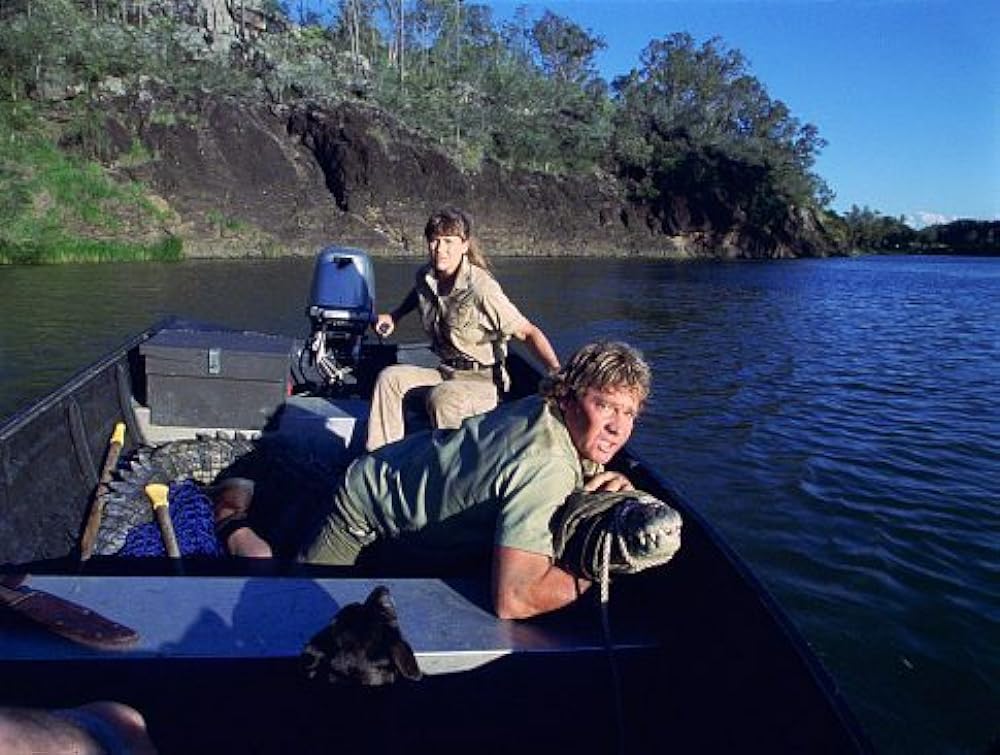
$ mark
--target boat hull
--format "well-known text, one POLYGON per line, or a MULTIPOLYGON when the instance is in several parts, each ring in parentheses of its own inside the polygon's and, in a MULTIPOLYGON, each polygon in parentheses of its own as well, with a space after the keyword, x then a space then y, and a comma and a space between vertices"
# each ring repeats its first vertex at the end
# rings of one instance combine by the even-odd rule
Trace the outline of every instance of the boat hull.
MULTIPOLYGON (((483 751, 684 752, 864 753, 872 749, 831 678, 774 600, 709 523, 644 460, 627 448, 614 463, 640 488, 672 504, 684 517, 683 546, 668 565, 614 580, 605 614, 593 591, 568 609, 525 622, 498 621, 489 610, 486 573, 406 574, 391 569, 365 574, 276 562, 95 558, 81 565, 76 547, 111 432, 119 420, 127 423, 126 454, 144 431, 134 408, 146 402, 140 347, 157 328, 136 337, 0 427, 0 561, 6 571, 33 572, 29 585, 83 604, 139 631, 140 643, 123 651, 96 651, 41 632, 13 614, 0 614, 0 704, 65 706, 100 698, 120 699, 144 711, 161 752, 397 752, 405 748, 431 752, 483 751), (423 680, 382 689, 306 688, 298 671, 298 654, 309 635, 324 626, 345 603, 359 600, 378 584, 387 584, 394 595, 402 628, 426 674, 423 680)), ((534 393, 539 373, 516 353, 510 363, 515 396, 534 393)))

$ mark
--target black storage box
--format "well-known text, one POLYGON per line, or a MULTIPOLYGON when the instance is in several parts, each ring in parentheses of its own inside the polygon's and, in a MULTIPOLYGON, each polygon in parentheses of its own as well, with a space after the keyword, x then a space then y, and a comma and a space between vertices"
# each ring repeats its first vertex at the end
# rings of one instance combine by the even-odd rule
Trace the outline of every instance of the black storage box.
POLYGON ((183 330, 163 330, 141 345, 140 354, 144 356, 148 399, 152 423, 159 425, 215 428, 262 429, 285 399, 294 342, 292 338, 245 332, 183 330))

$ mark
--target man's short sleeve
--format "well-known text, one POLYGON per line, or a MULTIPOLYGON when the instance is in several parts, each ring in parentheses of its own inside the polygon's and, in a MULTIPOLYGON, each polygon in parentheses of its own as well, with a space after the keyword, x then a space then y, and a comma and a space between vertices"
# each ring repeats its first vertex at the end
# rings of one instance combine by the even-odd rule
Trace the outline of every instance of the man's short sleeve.
POLYGON ((506 486, 503 496, 504 503, 499 512, 495 537, 495 544, 519 549, 552 557, 554 553, 549 525, 552 515, 571 492, 583 483, 576 463, 558 456, 531 461, 525 460, 519 465, 506 486))

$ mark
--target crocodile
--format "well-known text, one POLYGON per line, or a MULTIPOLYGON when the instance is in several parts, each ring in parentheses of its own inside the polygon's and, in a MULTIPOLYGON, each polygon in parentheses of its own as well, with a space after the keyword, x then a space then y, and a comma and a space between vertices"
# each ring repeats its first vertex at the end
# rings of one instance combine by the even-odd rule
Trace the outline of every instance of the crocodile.
POLYGON ((557 563, 572 573, 603 585, 610 575, 634 573, 669 561, 680 548, 682 521, 680 514, 666 503, 646 492, 633 490, 591 492, 580 490, 571 494, 552 518, 550 524, 557 563))
POLYGON ((94 555, 116 555, 123 548, 129 530, 153 520, 152 508, 144 490, 151 483, 171 484, 191 480, 202 486, 210 486, 227 477, 243 477, 254 481, 254 498, 250 513, 250 524, 270 542, 276 556, 294 558, 319 527, 332 501, 332 492, 348 463, 343 454, 330 454, 321 447, 300 442, 289 436, 265 435, 252 439, 236 434, 230 437, 220 435, 173 441, 157 446, 138 446, 116 469, 105 496, 102 520, 95 542, 94 555))

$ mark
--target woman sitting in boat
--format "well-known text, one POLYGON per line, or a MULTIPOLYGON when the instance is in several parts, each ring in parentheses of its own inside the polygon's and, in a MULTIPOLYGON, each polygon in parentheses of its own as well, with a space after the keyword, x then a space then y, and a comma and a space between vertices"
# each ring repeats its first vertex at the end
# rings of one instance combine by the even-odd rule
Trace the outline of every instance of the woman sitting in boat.
POLYGON ((415 285, 399 306, 391 312, 378 315, 375 327, 379 335, 390 336, 399 320, 416 308, 440 365, 436 368, 397 364, 384 369, 376 380, 368 424, 366 447, 370 452, 404 436, 403 399, 413 389, 427 389, 426 406, 434 428, 457 428, 464 418, 494 409, 509 382, 504 367, 507 342, 512 336, 526 342, 549 373, 557 371, 560 363, 546 335, 515 308, 489 270, 489 265, 473 234, 471 217, 459 209, 445 208, 431 215, 424 230, 430 260, 417 271, 415 285))

